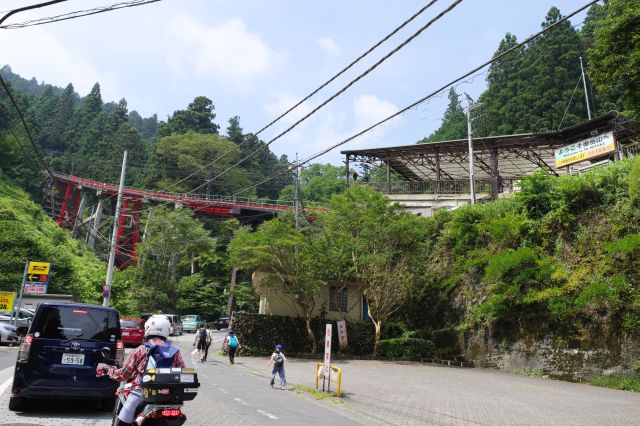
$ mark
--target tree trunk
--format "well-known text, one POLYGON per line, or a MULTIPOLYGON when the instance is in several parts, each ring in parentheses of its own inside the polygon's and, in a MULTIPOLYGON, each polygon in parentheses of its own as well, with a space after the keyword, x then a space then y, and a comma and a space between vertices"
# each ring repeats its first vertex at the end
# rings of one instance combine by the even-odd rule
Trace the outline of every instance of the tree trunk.
POLYGON ((374 325, 375 329, 375 346, 374 353, 377 354, 379 353, 379 343, 381 339, 381 330, 382 320, 380 320, 376 321, 376 320, 372 318, 372 321, 374 325))
POLYGON ((307 315, 305 319, 307 333, 311 343, 311 353, 316 353, 316 341, 315 336, 311 327, 311 316, 307 315))

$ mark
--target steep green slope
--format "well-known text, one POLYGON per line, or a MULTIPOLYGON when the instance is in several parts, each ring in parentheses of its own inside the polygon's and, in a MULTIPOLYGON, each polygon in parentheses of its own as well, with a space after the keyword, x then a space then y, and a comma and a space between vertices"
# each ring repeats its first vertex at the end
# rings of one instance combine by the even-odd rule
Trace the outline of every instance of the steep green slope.
POLYGON ((62 229, 43 212, 42 208, 31 200, 27 194, 11 182, 0 170, 0 290, 9 291, 19 291, 25 261, 30 260, 51 262, 53 266, 49 288, 49 293, 73 294, 78 301, 96 303, 100 301, 101 287, 105 277, 106 266, 95 257, 81 242, 72 240, 68 232, 62 229))

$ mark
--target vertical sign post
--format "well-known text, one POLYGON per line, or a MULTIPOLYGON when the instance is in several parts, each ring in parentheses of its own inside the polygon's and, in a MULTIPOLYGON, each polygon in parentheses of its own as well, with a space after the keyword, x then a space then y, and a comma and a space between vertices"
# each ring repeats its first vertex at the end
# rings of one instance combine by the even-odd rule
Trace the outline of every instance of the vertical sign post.
POLYGON ((343 350, 348 346, 346 323, 344 320, 339 320, 338 322, 337 320, 338 335, 339 345, 340 349, 343 350))
POLYGON ((328 386, 330 387, 330 377, 331 355, 331 351, 332 329, 332 323, 326 324, 325 341, 324 365, 323 367, 324 371, 323 378, 323 392, 325 385, 325 379, 329 380, 328 386))
POLYGON ((12 311, 11 322, 15 324, 18 318, 24 294, 46 294, 51 272, 51 264, 47 262, 26 261, 25 267, 18 300, 17 305, 12 311))

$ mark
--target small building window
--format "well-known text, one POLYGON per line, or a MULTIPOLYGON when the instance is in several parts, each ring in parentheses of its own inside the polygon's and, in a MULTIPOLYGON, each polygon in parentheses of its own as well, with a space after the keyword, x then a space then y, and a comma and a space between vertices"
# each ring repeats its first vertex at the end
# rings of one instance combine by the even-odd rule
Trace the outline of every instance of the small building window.
POLYGON ((347 288, 340 288, 335 286, 331 286, 329 290, 329 309, 330 311, 347 313, 347 288))

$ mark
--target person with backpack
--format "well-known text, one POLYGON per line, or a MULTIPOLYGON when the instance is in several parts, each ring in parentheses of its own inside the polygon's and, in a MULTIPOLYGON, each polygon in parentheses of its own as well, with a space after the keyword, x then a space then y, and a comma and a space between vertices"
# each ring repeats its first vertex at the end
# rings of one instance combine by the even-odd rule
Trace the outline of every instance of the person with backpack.
POLYGON ((236 351, 239 350, 240 346, 239 341, 233 330, 229 330, 224 342, 223 346, 228 352, 230 364, 234 365, 234 359, 236 351))
POLYGON ((204 328, 206 333, 206 343, 204 353, 203 362, 207 362, 208 353, 210 346, 211 345, 213 336, 212 335, 212 331, 208 329, 207 325, 205 324, 204 328))
POLYGON ((272 372, 270 384, 272 388, 274 385, 276 374, 278 374, 280 378, 280 389, 285 390, 286 386, 286 382, 284 364, 286 358, 282 352, 283 348, 281 344, 277 344, 273 353, 267 365, 267 368, 273 361, 274 365, 272 372))
POLYGON ((207 338, 208 334, 203 324, 201 324, 196 334, 193 346, 196 346, 197 352, 197 362, 204 362, 204 355, 206 347, 207 338))
POLYGON ((131 390, 118 416, 118 422, 116 426, 128 426, 133 424, 136 409, 143 401, 142 393, 140 388, 141 378, 148 367, 161 368, 169 367, 184 368, 185 364, 178 348, 167 342, 170 330, 170 323, 167 317, 163 315, 153 315, 146 321, 144 334, 146 341, 131 352, 124 363, 122 368, 117 369, 113 366, 100 365, 104 372, 112 379, 121 382, 125 381, 132 384, 131 390))

